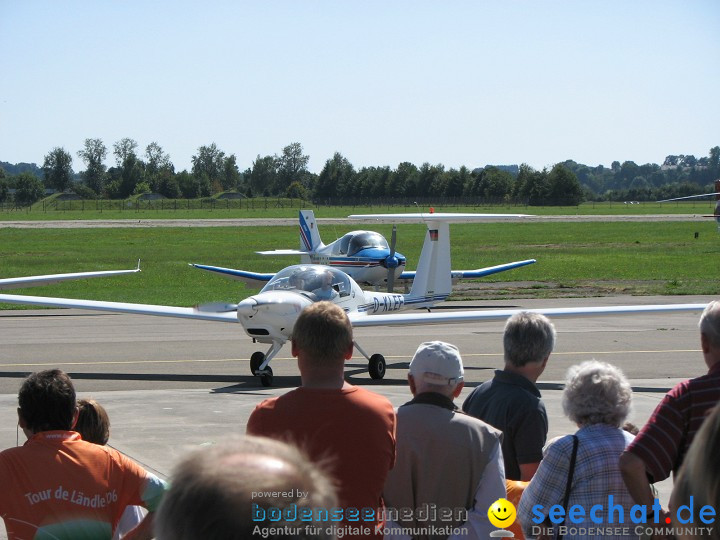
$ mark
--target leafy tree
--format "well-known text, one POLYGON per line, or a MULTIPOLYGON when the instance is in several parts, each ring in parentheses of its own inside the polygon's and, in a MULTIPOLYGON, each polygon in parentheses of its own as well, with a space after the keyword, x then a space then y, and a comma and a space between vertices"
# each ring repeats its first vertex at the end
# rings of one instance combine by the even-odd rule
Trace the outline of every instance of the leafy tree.
POLYGON ((222 179, 224 175, 225 167, 225 154, 217 148, 216 144, 214 142, 209 146, 199 146, 197 155, 192 156, 192 174, 198 180, 202 179, 201 184, 222 186, 222 179))
POLYGON ((236 190, 240 188, 242 177, 237 165, 235 154, 232 154, 225 158, 223 164, 223 171, 221 181, 222 186, 224 190, 236 190))
POLYGON ((426 162, 419 168, 417 186, 415 193, 410 193, 410 195, 425 197, 431 195, 438 195, 442 194, 442 176, 445 168, 441 165, 432 166, 426 162))
POLYGON ((398 166, 391 179, 391 184, 399 195, 411 195, 416 193, 419 176, 418 168, 413 164, 409 162, 401 162, 398 166))
POLYGON ((25 172, 17 176, 15 180, 16 189, 15 196, 15 203, 20 206, 28 206, 39 200, 44 195, 44 187, 41 181, 32 174, 25 172))
POLYGON ((85 141, 83 150, 78 151, 77 155, 86 163, 86 170, 81 174, 86 186, 93 190, 97 194, 101 194, 106 180, 106 167, 104 164, 107 154, 107 149, 101 139, 93 139, 87 138, 85 141))
POLYGON ((153 192, 161 192, 162 183, 167 181, 167 174, 173 175, 174 171, 174 167, 168 155, 157 142, 152 142, 146 147, 145 154, 145 179, 149 184, 153 192))
POLYGON ((466 166, 462 166, 460 170, 451 169, 447 172, 446 177, 447 180, 444 187, 444 195, 448 197, 458 197, 462 196, 466 184, 470 178, 470 173, 466 166))
POLYGON ((133 193, 137 184, 143 180, 145 172, 145 165, 138 157, 136 151, 138 146, 137 142, 129 138, 124 138, 114 144, 114 154, 116 158, 117 167, 109 169, 108 174, 112 181, 118 181, 108 192, 114 193, 113 198, 126 198, 133 193))
POLYGON ((253 164, 250 176, 250 188, 255 196, 262 194, 266 196, 270 195, 272 189, 276 182, 277 175, 276 160, 271 156, 260 157, 259 154, 253 164))
POLYGON ((289 185, 294 181, 298 181, 306 184, 308 183, 307 174, 308 172, 307 167, 309 160, 309 156, 303 154, 303 149, 301 143, 295 142, 283 148, 282 155, 276 158, 277 162, 277 180, 276 193, 284 193, 289 185))
POLYGON ((181 194, 180 188, 175 174, 171 171, 167 169, 159 171, 158 176, 159 180, 156 188, 157 192, 168 198, 175 199, 179 198, 181 194))
POLYGON ((48 185, 61 192, 67 190, 71 185, 73 173, 72 168, 72 156, 62 148, 56 147, 48 154, 44 158, 43 172, 48 185))
POLYGON ((547 185, 546 204, 565 206, 575 206, 582 202, 583 198, 582 188, 576 176, 568 169, 561 164, 556 164, 547 176, 547 185))
POLYGON ((711 148, 709 152, 708 168, 713 179, 717 179, 720 175, 720 146, 716 146, 711 148))
POLYGON ((9 182, 5 176, 4 169, 0 168, 0 202, 4 202, 9 200, 9 182))
POLYGON ((141 181, 136 184, 136 185, 133 191, 133 195, 140 195, 146 193, 151 193, 152 191, 151 187, 149 183, 145 181, 141 181))
POLYGON ((335 197, 344 195, 344 190, 351 185, 356 174, 355 170, 350 161, 338 152, 334 153, 333 158, 327 160, 322 170, 314 187, 314 199, 326 201, 335 197))
POLYGON ((136 141, 130 138, 124 138, 115 143, 113 152, 116 158, 116 166, 121 168, 128 158, 133 157, 137 158, 137 152, 136 152, 138 145, 136 141))
POLYGON ((301 182, 295 181, 289 186, 285 195, 287 198, 294 199, 306 199, 307 191, 305 187, 301 182))

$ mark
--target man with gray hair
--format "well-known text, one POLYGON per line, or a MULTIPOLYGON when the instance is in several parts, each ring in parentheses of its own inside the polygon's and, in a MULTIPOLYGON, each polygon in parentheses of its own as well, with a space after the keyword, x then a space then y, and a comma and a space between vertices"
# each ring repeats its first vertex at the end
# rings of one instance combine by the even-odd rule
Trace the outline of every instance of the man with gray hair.
POLYGON ((655 501, 649 484, 667 479, 671 472, 677 472, 690 445, 708 413, 720 400, 720 301, 712 301, 703 311, 699 323, 701 349, 708 371, 705 375, 678 383, 665 396, 634 440, 620 458, 620 465, 624 480, 636 503, 650 507, 655 501))
POLYGON ((494 528, 488 520, 488 508, 498 499, 506 497, 504 471, 500 442, 501 433, 487 424, 459 411, 453 400, 460 395, 464 385, 462 359, 456 346, 439 341, 421 343, 410 364, 408 380, 413 399, 397 409, 397 455, 395 467, 388 474, 383 495, 388 506, 385 539, 467 538, 487 539, 494 528))
POLYGON ((507 479, 528 481, 532 478, 542 459, 542 449, 546 441, 548 430, 548 417, 539 391, 535 383, 544 370, 555 343, 556 333, 554 326, 546 316, 531 312, 519 312, 508 319, 505 327, 503 340, 504 350, 504 369, 495 371, 494 378, 475 388, 462 405, 465 412, 482 420, 503 432, 502 448, 507 479))
POLYGON ((193 451, 179 462, 172 476, 172 483, 157 513, 154 530, 158 540, 193 540, 203 538, 244 539, 257 537, 271 540, 285 538, 324 540, 334 538, 317 514, 316 509, 332 508, 337 505, 334 486, 330 477, 293 445, 267 438, 247 436, 230 438, 220 443, 193 451))

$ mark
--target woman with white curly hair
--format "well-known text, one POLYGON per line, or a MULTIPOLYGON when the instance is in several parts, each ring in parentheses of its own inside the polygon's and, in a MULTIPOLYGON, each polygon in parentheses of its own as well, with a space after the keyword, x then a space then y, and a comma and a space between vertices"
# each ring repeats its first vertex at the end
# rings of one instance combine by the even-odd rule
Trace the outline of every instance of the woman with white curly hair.
POLYGON ((576 434, 558 438, 546 447, 539 469, 523 493, 517 513, 527 537, 556 538, 559 532, 565 532, 562 538, 605 538, 624 539, 637 538, 630 523, 630 510, 634 503, 623 481, 618 464, 620 455, 634 436, 621 428, 630 411, 632 402, 632 391, 628 381, 620 369, 604 362, 588 361, 569 368, 562 400, 564 412, 579 428, 576 434), (552 535, 538 535, 539 522, 548 525, 550 510, 554 505, 563 506, 566 517, 564 523, 556 524, 552 535), (569 512, 576 504, 582 508, 569 512))

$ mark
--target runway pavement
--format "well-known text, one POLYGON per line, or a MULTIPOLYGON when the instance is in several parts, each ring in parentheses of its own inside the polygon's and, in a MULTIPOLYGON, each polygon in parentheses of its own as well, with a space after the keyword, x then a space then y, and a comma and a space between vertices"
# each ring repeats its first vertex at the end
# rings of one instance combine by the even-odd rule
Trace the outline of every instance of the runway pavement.
MULTIPOLYGON (((0 448, 24 442, 16 429, 17 389, 27 372, 58 367, 72 374, 81 397, 93 397, 106 406, 112 422, 111 444, 165 478, 177 460, 188 448, 218 440, 230 433, 243 433, 251 409, 265 397, 281 394, 300 383, 297 368, 287 345, 271 364, 275 373, 274 388, 263 388, 249 370, 249 355, 265 348, 252 344, 239 325, 70 310, 0 310, 0 448)), ((634 316, 612 316, 554 320, 559 333, 557 347, 539 384, 550 415, 550 437, 571 432, 576 428, 563 416, 560 403, 561 383, 568 366, 592 358, 619 365, 634 386, 634 413, 630 419, 641 426, 667 389, 680 380, 707 372, 699 349, 698 312, 634 316)), ((355 338, 369 354, 380 352, 386 356, 389 371, 383 381, 370 380, 365 359, 357 355, 348 362, 346 373, 350 383, 367 386, 389 398, 397 406, 410 397, 406 382, 408 362, 420 342, 437 338, 459 345, 466 366, 466 386, 461 399, 478 384, 492 377, 493 370, 502 367, 502 322, 420 327, 358 329, 355 338)), ((590 299, 533 300, 452 303, 449 308, 517 307, 522 308, 572 306, 709 302, 713 297, 607 297, 590 299)), ((667 481, 660 486, 661 499, 666 505, 671 484, 667 481)))

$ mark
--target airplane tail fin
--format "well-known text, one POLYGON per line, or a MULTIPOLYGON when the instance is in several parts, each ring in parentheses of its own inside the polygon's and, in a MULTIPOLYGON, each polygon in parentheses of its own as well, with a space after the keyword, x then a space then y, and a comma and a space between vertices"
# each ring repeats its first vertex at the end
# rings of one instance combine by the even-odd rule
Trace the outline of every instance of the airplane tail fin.
MULTIPOLYGON (((324 245, 321 240, 313 210, 301 210, 299 213, 299 227, 300 251, 313 252, 324 245)), ((310 263, 310 257, 303 255, 301 258, 303 263, 310 263)))
POLYGON ((445 300, 451 292, 452 285, 451 278, 450 241, 449 232, 449 223, 438 220, 426 221, 428 229, 410 292, 406 297, 406 304, 410 303, 419 304, 418 308, 427 303, 428 305, 445 300))

